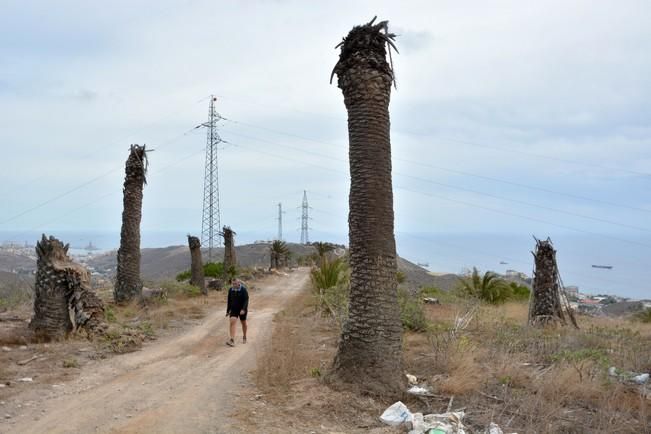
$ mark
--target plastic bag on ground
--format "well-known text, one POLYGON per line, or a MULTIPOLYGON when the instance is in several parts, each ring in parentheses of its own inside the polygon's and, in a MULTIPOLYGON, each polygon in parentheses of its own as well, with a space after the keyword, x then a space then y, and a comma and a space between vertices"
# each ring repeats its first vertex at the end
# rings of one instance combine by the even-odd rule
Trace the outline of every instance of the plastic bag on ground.
POLYGON ((499 426, 493 422, 492 421, 487 429, 486 428, 485 434, 503 434, 503 432, 499 426))
POLYGON ((421 413, 414 413, 412 419, 413 428, 408 434, 465 434, 464 426, 461 422, 464 416, 464 412, 449 412, 451 413, 421 415, 421 413))
POLYGON ((400 400, 389 407, 384 411, 380 417, 380 420, 384 423, 391 426, 398 426, 404 423, 411 423, 413 419, 413 415, 406 406, 400 400))
POLYGON ((420 386, 414 385, 416 386, 413 386, 407 390, 407 393, 420 396, 423 396, 431 394, 431 392, 428 388, 420 386))

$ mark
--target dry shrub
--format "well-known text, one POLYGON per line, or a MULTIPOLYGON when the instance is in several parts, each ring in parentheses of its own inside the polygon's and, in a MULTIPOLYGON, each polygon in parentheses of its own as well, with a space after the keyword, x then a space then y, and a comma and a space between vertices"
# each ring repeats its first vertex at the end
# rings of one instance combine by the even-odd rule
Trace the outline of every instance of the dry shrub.
POLYGON ((440 393, 451 395, 464 395, 481 389, 486 379, 486 374, 485 369, 479 361, 481 351, 471 344, 464 343, 462 338, 462 343, 454 348, 453 353, 449 357, 447 369, 448 376, 442 380, 438 387, 440 393))
POLYGON ((304 294, 294 299, 284 310, 276 314, 274 318, 270 343, 257 358, 257 367, 255 375, 257 385, 264 391, 277 388, 284 390, 289 389, 294 382, 308 377, 319 377, 323 374, 326 367, 321 355, 314 351, 306 351, 306 343, 311 342, 310 329, 319 321, 310 310, 308 304, 310 295, 304 294))

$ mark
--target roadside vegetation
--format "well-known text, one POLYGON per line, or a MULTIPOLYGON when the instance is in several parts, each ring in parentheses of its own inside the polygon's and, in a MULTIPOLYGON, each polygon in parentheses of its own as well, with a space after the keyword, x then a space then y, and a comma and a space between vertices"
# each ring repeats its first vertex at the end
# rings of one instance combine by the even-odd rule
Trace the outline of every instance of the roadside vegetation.
MULTIPOLYGON (((418 377, 418 383, 430 389, 429 397, 401 397, 411 410, 429 413, 444 413, 452 401, 452 409, 466 408, 465 424, 473 432, 483 432, 490 422, 497 422, 505 432, 610 432, 633 433, 647 432, 651 422, 651 395, 649 391, 624 379, 609 374, 609 368, 615 367, 618 372, 651 372, 651 323, 644 322, 644 314, 626 318, 579 316, 580 330, 569 327, 531 327, 527 325, 529 288, 474 270, 454 291, 443 291, 436 288, 423 288, 415 293, 400 285, 399 296, 404 333, 404 357, 406 372, 418 377), (424 304, 423 298, 436 298, 440 304, 424 304)), ((271 348, 259 357, 256 381, 267 405, 249 402, 263 418, 268 406, 282 413, 282 420, 297 429, 323 424, 333 431, 366 432, 373 427, 381 428, 376 418, 396 397, 364 398, 349 396, 350 392, 332 389, 324 383, 346 315, 350 272, 344 260, 323 262, 312 270, 311 294, 297 299, 275 318, 271 348), (311 417, 309 425, 303 420, 311 417)))

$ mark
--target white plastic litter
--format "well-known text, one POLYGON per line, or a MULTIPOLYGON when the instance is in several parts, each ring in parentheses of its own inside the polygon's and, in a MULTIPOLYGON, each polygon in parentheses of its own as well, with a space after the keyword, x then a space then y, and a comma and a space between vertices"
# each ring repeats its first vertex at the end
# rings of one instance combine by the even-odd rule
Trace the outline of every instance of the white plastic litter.
POLYGON ((488 434, 503 434, 503 432, 499 426, 493 422, 491 422, 489 426, 486 430, 485 433, 488 434))
POLYGON ((418 381, 416 376, 410 374, 406 374, 407 379, 409 384, 412 385, 416 385, 418 381))
POLYGON ((626 381, 633 382, 639 385, 644 385, 649 381, 650 377, 650 373, 639 373, 623 371, 618 370, 616 367, 611 367, 608 369, 608 373, 610 376, 617 377, 622 381, 626 381))
POLYGON ((645 384, 649 381, 650 375, 649 373, 645 373, 633 377, 633 381, 637 384, 641 385, 645 384))
POLYGON ((413 429, 408 434, 465 434, 464 426, 461 422, 464 416, 464 412, 449 412, 451 413, 421 415, 421 413, 414 413, 412 420, 413 429))
POLYGON ((400 401, 398 401, 390 406, 384 411, 380 417, 380 420, 384 423, 391 426, 398 426, 404 423, 411 423, 413 418, 412 414, 407 407, 407 406, 400 401))
POLYGON ((422 396, 431 394, 431 391, 425 387, 419 386, 413 386, 406 391, 410 394, 422 396))

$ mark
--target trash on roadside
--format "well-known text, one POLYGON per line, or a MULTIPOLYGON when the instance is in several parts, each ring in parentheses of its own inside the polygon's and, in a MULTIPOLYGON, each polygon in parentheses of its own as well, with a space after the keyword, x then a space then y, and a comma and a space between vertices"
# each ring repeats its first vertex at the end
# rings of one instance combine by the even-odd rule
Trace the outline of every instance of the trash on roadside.
POLYGON ((413 375, 406 373, 408 374, 405 374, 407 378, 409 384, 412 385, 416 385, 417 383, 417 377, 413 375))
POLYGON ((384 423, 391 426, 398 426, 404 423, 411 423, 413 418, 412 414, 407 407, 407 406, 400 401, 398 401, 390 406, 384 411, 380 417, 380 420, 384 423))
POLYGON ((423 297, 423 302, 427 304, 440 304, 440 303, 439 299, 431 297, 425 297, 424 299, 423 297))
POLYGON ((427 388, 422 386, 418 386, 416 385, 414 386, 413 386, 407 390, 407 393, 418 396, 430 396, 432 395, 431 391, 427 388))
POLYGON ((620 371, 615 367, 611 367, 608 369, 608 373, 610 376, 617 377, 621 381, 625 381, 632 382, 639 385, 644 385, 649 381, 650 375, 649 373, 638 373, 627 371, 620 371))
POLYGON ((424 415, 421 413, 414 413, 412 417, 412 429, 408 434, 466 434, 462 421, 465 413, 461 411, 458 412, 451 412, 439 414, 432 414, 424 415))
POLYGON ((644 374, 640 374, 633 377, 633 381, 637 384, 641 385, 645 384, 649 381, 650 375, 649 373, 642 373, 644 374))
POLYGON ((496 424, 493 422, 491 422, 487 429, 486 428, 485 434, 503 434, 503 432, 501 428, 496 424))

